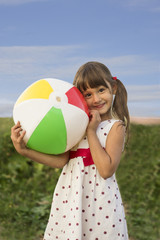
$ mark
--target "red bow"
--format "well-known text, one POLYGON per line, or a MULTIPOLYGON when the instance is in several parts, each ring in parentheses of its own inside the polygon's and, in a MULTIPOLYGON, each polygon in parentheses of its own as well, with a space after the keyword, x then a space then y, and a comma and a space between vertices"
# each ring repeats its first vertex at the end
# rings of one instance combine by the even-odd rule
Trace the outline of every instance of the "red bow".
POLYGON ((117 77, 112 77, 113 80, 117 80, 117 77))
POLYGON ((94 164, 91 154, 89 147, 88 149, 78 149, 75 151, 70 151, 70 159, 72 159, 76 157, 82 157, 83 159, 84 166, 88 166, 94 164))

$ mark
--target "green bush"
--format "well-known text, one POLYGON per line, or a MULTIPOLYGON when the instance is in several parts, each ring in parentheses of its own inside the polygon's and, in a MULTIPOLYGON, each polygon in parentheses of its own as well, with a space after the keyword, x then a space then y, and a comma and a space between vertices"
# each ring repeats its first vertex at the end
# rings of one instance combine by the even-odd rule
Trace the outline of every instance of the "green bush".
POLYGON ((160 238, 160 195, 160 153, 159 149, 160 143, 160 139, 159 135, 160 131, 160 126, 153 126, 131 125, 131 135, 129 144, 127 149, 121 161, 121 163, 117 172, 117 177, 120 187, 123 199, 126 205, 127 216, 129 232, 131 237, 136 240, 159 240, 160 238))
POLYGON ((54 189, 60 173, 60 169, 53 169, 43 165, 35 163, 30 160, 23 157, 16 153, 10 138, 10 133, 8 132, 1 135, 0 156, 0 190, 1 194, 0 207, 0 219, 1 225, 0 229, 1 233, 0 234, 3 238, 3 240, 31 240, 38 239, 43 233, 46 226, 49 214, 52 198, 53 191, 54 189))

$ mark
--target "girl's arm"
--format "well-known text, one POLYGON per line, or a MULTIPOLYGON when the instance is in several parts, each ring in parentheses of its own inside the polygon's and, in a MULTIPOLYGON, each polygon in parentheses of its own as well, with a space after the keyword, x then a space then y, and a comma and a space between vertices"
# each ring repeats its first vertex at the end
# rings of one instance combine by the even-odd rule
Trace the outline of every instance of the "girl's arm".
POLYGON ((26 147, 26 145, 23 139, 25 135, 26 131, 22 131, 22 129, 19 121, 16 125, 11 128, 11 138, 14 146, 17 152, 23 156, 28 158, 36 162, 47 165, 54 168, 63 168, 63 167, 69 160, 69 152, 57 155, 53 155, 41 153, 30 149, 26 147), (21 131, 21 135, 20 133, 21 131))
POLYGON ((94 162, 98 170, 100 175, 105 179, 106 179, 112 176, 115 172, 119 164, 121 156, 124 143, 125 133, 125 128, 120 122, 116 122, 112 127, 107 138, 106 145, 104 150, 100 143, 96 133, 97 128, 101 120, 98 112, 96 111, 92 111, 91 114, 92 117, 87 129, 87 135, 89 143, 91 154, 94 162))

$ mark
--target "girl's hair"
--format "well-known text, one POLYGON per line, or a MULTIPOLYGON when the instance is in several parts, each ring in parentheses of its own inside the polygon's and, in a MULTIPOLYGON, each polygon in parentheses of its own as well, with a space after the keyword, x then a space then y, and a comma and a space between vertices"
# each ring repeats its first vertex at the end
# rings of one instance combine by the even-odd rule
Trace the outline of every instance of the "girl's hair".
POLYGON ((112 113, 113 117, 120 119, 126 127, 127 139, 128 141, 129 133, 129 129, 130 119, 127 104, 127 92, 124 86, 120 80, 118 79, 115 80, 112 76, 110 71, 109 70, 104 64, 97 62, 88 62, 86 63, 80 67, 75 76, 73 83, 80 91, 85 91, 88 87, 93 88, 95 88, 101 85, 106 87, 110 89, 111 93, 113 91, 113 87, 116 86, 116 92, 112 107, 112 113))

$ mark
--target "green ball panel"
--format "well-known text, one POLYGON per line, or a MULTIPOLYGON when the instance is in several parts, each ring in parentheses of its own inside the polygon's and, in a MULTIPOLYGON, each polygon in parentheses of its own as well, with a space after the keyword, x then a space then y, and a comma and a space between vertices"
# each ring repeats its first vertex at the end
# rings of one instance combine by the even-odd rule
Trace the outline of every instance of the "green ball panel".
POLYGON ((28 147, 37 151, 50 154, 59 154, 65 152, 66 147, 67 143, 67 134, 66 130, 65 123, 61 110, 56 108, 52 107, 41 121, 32 134, 27 143, 27 147, 28 147))

